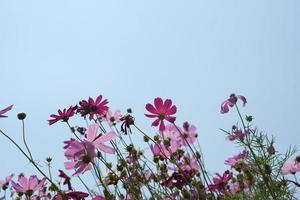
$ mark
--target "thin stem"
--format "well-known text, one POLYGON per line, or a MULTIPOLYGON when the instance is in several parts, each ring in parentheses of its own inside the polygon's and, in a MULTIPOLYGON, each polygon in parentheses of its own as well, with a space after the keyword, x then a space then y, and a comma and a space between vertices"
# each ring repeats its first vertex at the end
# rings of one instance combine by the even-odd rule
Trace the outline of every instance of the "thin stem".
POLYGON ((24 120, 22 120, 22 134, 23 142, 27 150, 32 161, 33 163, 33 157, 29 148, 26 141, 25 134, 25 129, 24 120))
POLYGON ((43 176, 52 184, 56 186, 56 184, 41 170, 36 164, 22 149, 16 142, 1 130, 0 129, 0 133, 3 135, 14 144, 17 148, 29 161, 42 175, 43 176))

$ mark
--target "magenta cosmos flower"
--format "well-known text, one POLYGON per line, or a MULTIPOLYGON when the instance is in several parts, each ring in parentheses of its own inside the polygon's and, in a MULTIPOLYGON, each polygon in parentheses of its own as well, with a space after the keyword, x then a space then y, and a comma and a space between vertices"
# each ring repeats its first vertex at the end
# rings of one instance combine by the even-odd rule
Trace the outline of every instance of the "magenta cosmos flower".
POLYGON ((290 159, 284 163, 284 164, 281 169, 281 173, 284 175, 290 174, 294 174, 300 171, 300 156, 297 157, 292 159, 290 159))
POLYGON ((17 193, 21 193, 27 195, 27 196, 31 196, 34 192, 44 187, 45 186, 46 178, 44 178, 41 180, 40 180, 34 175, 29 177, 29 179, 27 179, 24 175, 20 175, 22 176, 19 176, 18 183, 16 183, 13 181, 11 181, 12 186, 15 190, 17 193))
POLYGON ((76 140, 72 139, 68 141, 63 142, 66 144, 64 148, 66 149, 64 154, 67 159, 71 160, 64 163, 65 168, 69 170, 71 169, 75 169, 75 173, 72 175, 76 176, 84 173, 92 168, 92 161, 93 163, 95 156, 96 158, 96 151, 95 147, 91 142, 85 141, 80 142, 76 140))
POLYGON ((10 106, 2 110, 0 110, 0 118, 3 118, 8 117, 4 115, 4 114, 12 109, 13 105, 10 105, 10 106))
POLYGON ((52 119, 48 120, 49 124, 50 125, 51 125, 61 120, 64 122, 68 122, 69 118, 73 116, 74 115, 77 108, 77 106, 71 106, 67 109, 63 109, 63 110, 62 112, 59 108, 58 113, 58 115, 54 114, 52 114, 49 116, 55 119, 52 119))
POLYGON ((230 97, 221 104, 221 113, 223 114, 229 112, 229 108, 234 106, 237 102, 239 98, 243 103, 243 106, 245 106, 247 102, 246 98, 244 96, 232 94, 231 93, 230 97))
POLYGON ((100 117, 104 116, 108 110, 108 105, 107 107, 108 101, 109 100, 105 99, 102 102, 102 95, 99 95, 95 100, 90 97, 89 97, 88 101, 84 100, 79 102, 80 108, 79 106, 78 110, 81 114, 81 116, 85 116, 89 114, 89 119, 92 120, 94 116, 94 115, 98 115, 100 117))
POLYGON ((217 176, 213 178, 213 184, 209 185, 209 190, 214 191, 216 190, 224 194, 226 192, 227 188, 227 186, 229 182, 233 176, 233 173, 228 171, 225 171, 222 176, 218 173, 216 173, 217 176))
POLYGON ((112 140, 116 137, 116 133, 112 131, 105 134, 100 134, 99 130, 99 126, 97 124, 93 124, 89 126, 85 136, 86 137, 85 140, 90 142, 97 148, 102 151, 106 153, 114 154, 115 153, 115 149, 111 147, 104 144, 106 142, 108 142, 112 140))
POLYGON ((158 97, 154 99, 154 107, 153 105, 148 103, 146 106, 147 111, 148 111, 152 114, 145 114, 147 117, 152 118, 157 118, 154 122, 153 120, 152 126, 159 126, 159 130, 161 131, 165 130, 164 120, 166 120, 172 123, 176 120, 176 117, 172 116, 173 115, 177 112, 177 109, 175 105, 172 105, 172 101, 169 99, 167 99, 163 102, 162 98, 158 97))

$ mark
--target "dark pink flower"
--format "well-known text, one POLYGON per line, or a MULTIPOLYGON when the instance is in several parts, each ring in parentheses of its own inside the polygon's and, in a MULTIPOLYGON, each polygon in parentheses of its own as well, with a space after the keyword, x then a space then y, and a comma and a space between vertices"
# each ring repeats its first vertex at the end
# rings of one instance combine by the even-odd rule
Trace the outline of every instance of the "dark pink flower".
POLYGON ((92 167, 92 163, 94 159, 96 156, 96 151, 95 147, 91 142, 85 141, 80 142, 76 140, 70 140, 64 143, 68 144, 63 148, 67 149, 65 151, 65 156, 69 161, 64 163, 66 169, 75 169, 75 173, 73 175, 77 176, 78 175, 82 174, 86 171, 90 170, 92 167))
POLYGON ((65 174, 63 170, 59 170, 59 177, 64 179, 64 180, 63 184, 68 186, 68 190, 72 190, 71 181, 70 183, 71 178, 66 174, 65 174))
POLYGON ((4 114, 12 109, 13 105, 10 105, 10 106, 2 110, 0 110, 0 118, 3 118, 8 117, 4 115, 4 114))
POLYGON ((88 100, 89 101, 84 100, 80 102, 79 103, 80 106, 77 111, 81 113, 81 116, 85 116, 89 114, 89 119, 92 120, 94 116, 94 115, 102 117, 108 110, 108 105, 107 107, 108 101, 109 100, 105 99, 102 102, 102 95, 100 95, 96 98, 95 102, 90 96, 88 100))
POLYGON ((54 114, 52 114, 49 116, 55 119, 52 119, 48 120, 49 124, 50 125, 51 125, 61 120, 64 122, 68 122, 69 118, 73 116, 74 115, 77 108, 77 106, 71 106, 67 109, 63 109, 63 110, 62 112, 59 108, 58 113, 58 115, 54 114))
POLYGON ((246 98, 244 96, 232 94, 231 93, 230 97, 221 104, 221 113, 223 114, 229 112, 229 108, 234 106, 238 100, 239 99, 243 102, 243 106, 245 106, 247 102, 246 98))
POLYGON ((61 194, 61 193, 54 196, 52 200, 81 200, 89 196, 89 194, 83 192, 75 191, 71 191, 73 192, 69 192, 61 194))
POLYGON ((45 185, 46 178, 44 178, 41 180, 40 180, 34 175, 29 177, 29 179, 27 179, 24 175, 20 175, 22 176, 19 176, 18 183, 16 183, 13 181, 11 181, 12 185, 16 192, 25 194, 29 196, 30 196, 36 191, 44 187, 45 185))
POLYGON ((162 131, 165 129, 164 120, 166 120, 172 123, 176 120, 176 117, 172 116, 173 115, 177 112, 177 109, 175 105, 172 106, 172 101, 169 99, 167 99, 163 102, 162 98, 158 97, 154 99, 154 107, 153 105, 148 103, 146 106, 147 111, 148 111, 152 114, 145 114, 147 117, 152 118, 157 118, 152 124, 152 126, 158 126, 159 124, 159 130, 162 131))
POLYGON ((218 173, 216 173, 217 176, 213 178, 213 184, 209 185, 209 190, 213 191, 217 191, 216 190, 224 194, 225 192, 226 194, 227 186, 233 175, 233 173, 228 171, 225 171, 222 176, 218 173))

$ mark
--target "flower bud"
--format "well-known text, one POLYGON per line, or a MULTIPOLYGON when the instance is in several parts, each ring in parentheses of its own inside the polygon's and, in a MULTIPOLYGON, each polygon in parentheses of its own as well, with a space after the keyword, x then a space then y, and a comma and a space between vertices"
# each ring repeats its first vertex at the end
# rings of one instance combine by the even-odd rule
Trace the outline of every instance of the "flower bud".
POLYGON ((19 112, 17 116, 19 120, 24 120, 26 117, 26 113, 22 112, 20 114, 19 112))

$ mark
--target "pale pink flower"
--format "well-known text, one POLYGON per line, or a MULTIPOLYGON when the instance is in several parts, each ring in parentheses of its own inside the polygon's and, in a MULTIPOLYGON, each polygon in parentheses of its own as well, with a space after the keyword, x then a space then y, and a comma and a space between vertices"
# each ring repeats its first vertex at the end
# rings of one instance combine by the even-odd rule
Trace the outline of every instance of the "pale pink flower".
POLYGON ((223 114, 229 112, 229 108, 234 106, 238 100, 239 99, 243 102, 243 106, 245 106, 247 102, 246 98, 244 96, 232 94, 231 93, 230 97, 221 104, 221 113, 223 114))
POLYGON ((65 147, 65 154, 64 154, 67 159, 71 160, 64 163, 65 168, 69 170, 71 169, 75 169, 75 173, 72 175, 76 176, 84 173, 92 168, 92 163, 93 161, 96 156, 96 151, 95 147, 92 143, 88 141, 84 141, 80 142, 76 140, 70 140, 65 142, 67 144, 65 147))
POLYGON ((228 158, 229 159, 225 160, 225 164, 231 166, 231 167, 235 167, 236 165, 241 163, 245 161, 244 160, 248 157, 248 153, 247 151, 243 151, 243 152, 237 155, 233 155, 235 156, 228 158))
POLYGON ((122 120, 120 120, 122 117, 121 112, 120 110, 116 110, 113 114, 111 110, 107 110, 109 111, 105 114, 105 116, 104 120, 107 121, 107 122, 109 125, 111 127, 115 125, 119 122, 122 120))
POLYGON ((168 157, 169 156, 177 150, 177 148, 172 148, 170 147, 166 148, 165 145, 161 144, 151 144, 150 148, 154 156, 168 157))
POLYGON ((184 171, 192 171, 197 172, 201 169, 200 168, 197 158, 194 156, 190 156, 188 153, 185 157, 184 155, 184 162, 179 164, 180 168, 184 171))
POLYGON ((187 146, 190 144, 193 144, 196 140, 198 136, 196 129, 197 128, 193 125, 189 125, 188 123, 185 123, 183 129, 184 130, 180 136, 181 137, 182 145, 187 146))
POLYGON ((162 131, 165 129, 164 119, 172 123, 176 120, 176 117, 172 116, 173 115, 177 112, 177 109, 175 105, 172 105, 172 101, 170 99, 166 99, 164 102, 161 97, 158 97, 154 99, 154 107, 153 105, 148 103, 146 106, 147 111, 148 111, 152 114, 145 114, 147 117, 152 118, 157 118, 154 122, 153 120, 152 126, 158 126, 159 124, 159 130, 162 131))
POLYGON ((0 110, 0 118, 4 118, 8 116, 5 115, 3 115, 12 109, 13 105, 10 105, 10 106, 2 110, 0 110))
POLYGON ((44 187, 45 186, 46 178, 44 178, 41 180, 40 180, 34 175, 29 177, 29 179, 27 179, 24 175, 20 175, 22 176, 19 176, 18 183, 16 183, 13 181, 11 181, 12 186, 17 193, 22 193, 30 196, 36 191, 44 187))
POLYGON ((240 183, 238 182, 236 182, 231 185, 230 186, 230 191, 232 194, 236 194, 238 192, 243 188, 243 191, 247 191, 248 190, 250 186, 250 182, 248 180, 244 180, 242 183, 243 185, 244 186, 240 187, 240 183))
POLYGON ((4 186, 8 186, 14 175, 15 174, 12 174, 8 176, 3 180, 0 180, 0 188, 3 188, 4 186))
POLYGON ((281 173, 284 175, 290 174, 294 174, 300 171, 300 160, 299 162, 300 158, 299 157, 295 157, 297 158, 290 159, 285 162, 281 169, 281 173))
POLYGON ((89 126, 85 136, 86 137, 85 140, 90 142, 94 144, 93 145, 100 150, 106 153, 114 154, 115 153, 115 149, 111 147, 104 144, 106 142, 108 142, 112 140, 116 137, 116 133, 112 131, 104 134, 100 134, 99 127, 97 124, 93 124, 89 126))
POLYGON ((162 140, 166 140, 166 139, 170 140, 171 144, 171 146, 175 146, 177 148, 181 146, 181 137, 180 133, 177 128, 176 128, 174 124, 168 124, 167 126, 166 124, 164 131, 161 131, 160 133, 160 137, 162 140))

